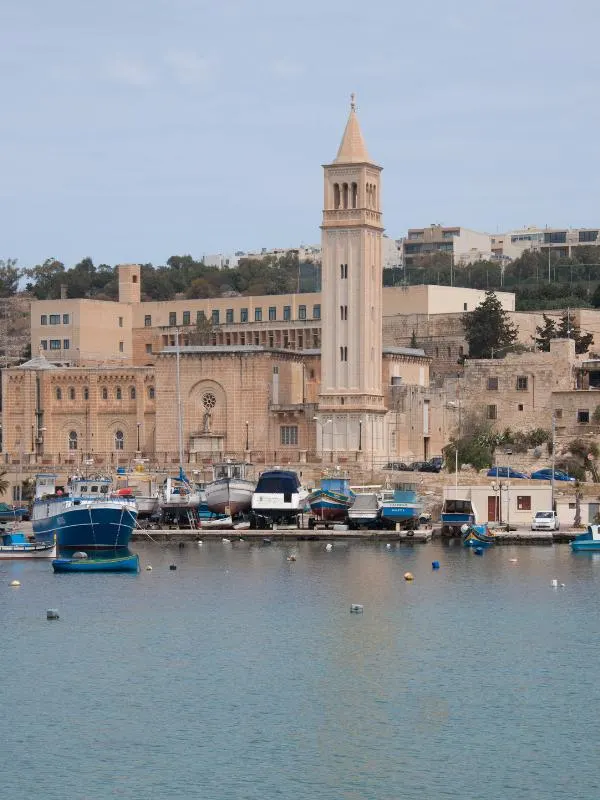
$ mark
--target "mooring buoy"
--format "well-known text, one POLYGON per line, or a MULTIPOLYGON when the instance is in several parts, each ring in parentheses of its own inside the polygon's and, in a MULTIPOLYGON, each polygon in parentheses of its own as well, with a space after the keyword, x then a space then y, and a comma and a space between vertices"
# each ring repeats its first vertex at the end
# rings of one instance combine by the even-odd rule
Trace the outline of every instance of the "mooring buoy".
POLYGON ((58 620, 59 618, 59 614, 57 609, 47 609, 47 620, 58 620))

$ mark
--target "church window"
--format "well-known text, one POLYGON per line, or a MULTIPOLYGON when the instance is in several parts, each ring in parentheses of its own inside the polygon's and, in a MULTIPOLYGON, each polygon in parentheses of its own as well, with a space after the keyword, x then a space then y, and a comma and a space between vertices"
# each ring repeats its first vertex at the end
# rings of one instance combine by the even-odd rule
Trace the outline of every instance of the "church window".
POLYGON ((288 321, 291 320, 291 306, 284 306, 283 309, 283 317, 284 321, 288 321))
POLYGON ((122 398, 122 391, 120 387, 116 387, 115 394, 115 396, 117 400, 121 400, 122 398))
POLYGON ((313 313, 312 315, 313 319, 317 320, 321 319, 321 306, 320 304, 316 304, 314 305, 313 306, 313 313))
POLYGON ((288 446, 293 446, 298 444, 298 425, 285 425, 280 427, 280 441, 281 445, 288 446))
POLYGON ((169 312, 169 325, 172 326, 176 326, 177 322, 177 316, 176 312, 169 312))
POLYGON ((212 392, 205 392, 202 397, 202 402, 203 406, 206 410, 211 411, 216 405, 216 395, 212 392))
POLYGON ((298 310, 298 319, 302 320, 306 320, 306 305, 299 305, 298 310))
POLYGON ((190 311, 184 311, 183 314, 183 325, 190 325, 190 311))
POLYGON ((340 267, 340 275, 341 279, 347 279, 348 275, 348 265, 346 264, 341 264, 340 267))
POLYGON ((269 321, 275 321, 277 317, 277 313, 276 315, 277 310, 275 306, 270 306, 268 312, 269 321))
POLYGON ((262 320, 262 309, 261 307, 257 307, 256 309, 255 307, 255 321, 257 322, 261 322, 262 320))
POLYGON ((348 209, 348 184, 344 182, 342 189, 342 204, 344 209, 348 209))
POLYGON ((351 201, 352 207, 353 209, 357 208, 358 193, 358 189, 356 181, 351 184, 351 201))
POLYGON ((131 400, 135 400, 136 398, 136 389, 133 385, 131 388, 130 386, 130 398, 131 400))
POLYGON ((88 387, 84 387, 83 392, 83 398, 85 401, 89 400, 89 389, 88 387))
POLYGON ((74 400, 76 399, 76 395, 75 388, 71 387, 69 389, 69 398, 70 400, 74 400))
POLYGON ((115 437, 114 442, 115 446, 115 450, 124 450, 124 432, 118 429, 115 433, 115 437))
POLYGON ((56 400, 60 401, 61 399, 62 401, 62 389, 59 387, 57 387, 56 390, 56 400))
POLYGON ((70 431, 68 435, 68 446, 69 450, 77 450, 78 444, 78 435, 76 431, 70 431))
POLYGON ((341 346, 340 349, 340 360, 343 361, 348 361, 347 346, 341 346))
POLYGON ((145 327, 151 327, 152 325, 152 319, 151 315, 145 315, 144 319, 144 323, 145 327))
POLYGON ((150 343, 146 343, 145 348, 145 352, 148 354, 152 354, 152 344, 150 343))
POLYGON ((338 183, 334 183, 334 209, 339 209, 340 207, 340 188, 338 183))
POLYGON ((211 318, 212 324, 217 325, 219 324, 219 316, 220 318, 219 310, 212 310, 211 318))
POLYGON ((107 400, 108 398, 108 390, 105 386, 104 388, 103 386, 101 394, 103 400, 107 400))
POLYGON ((248 321, 248 308, 242 308, 240 311, 240 322, 245 323, 249 322, 248 321))
POLYGON ((340 309, 340 317, 342 321, 347 320, 347 306, 341 304, 340 309))
POLYGON ((125 342, 121 341, 119 343, 119 352, 124 352, 124 343, 125 342))
POLYGON ((279 374, 279 366, 274 366, 273 369, 273 374, 279 374))
POLYGON ((152 386, 151 385, 148 389, 148 399, 150 400, 154 400, 155 398, 155 388, 152 386))

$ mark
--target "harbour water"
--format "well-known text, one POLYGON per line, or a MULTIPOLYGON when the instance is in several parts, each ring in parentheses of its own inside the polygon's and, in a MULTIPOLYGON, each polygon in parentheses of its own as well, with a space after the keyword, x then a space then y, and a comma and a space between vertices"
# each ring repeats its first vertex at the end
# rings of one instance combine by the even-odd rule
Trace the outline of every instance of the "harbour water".
POLYGON ((243 800, 291 799, 395 800, 399 798, 574 799, 596 800, 600 795, 599 729, 600 669, 600 556, 573 554, 567 546, 492 548, 480 558, 459 545, 337 544, 328 553, 323 542, 303 542, 296 546, 209 542, 180 548, 138 543, 141 574, 54 575, 49 562, 0 563, 2 702, 2 796, 14 800, 97 800, 101 798, 243 800), (46 621, 46 608, 59 609, 60 621, 46 621), (364 604, 363 614, 350 614, 351 603, 364 604), (402 579, 407 570, 416 576, 412 583, 402 579))

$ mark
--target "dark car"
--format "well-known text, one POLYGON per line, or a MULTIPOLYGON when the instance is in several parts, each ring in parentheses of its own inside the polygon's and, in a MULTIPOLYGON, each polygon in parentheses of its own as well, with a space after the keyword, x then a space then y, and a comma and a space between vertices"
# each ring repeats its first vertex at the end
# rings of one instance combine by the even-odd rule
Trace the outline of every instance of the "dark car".
MULTIPOLYGON (((538 480, 552 480, 552 468, 543 468, 531 473, 531 479, 538 480)), ((565 472, 556 468, 554 471, 554 480, 559 481, 575 482, 576 479, 565 472)))
POLYGON ((428 461, 422 461, 414 462, 413 467, 415 471, 423 472, 438 473, 441 471, 441 465, 436 464, 433 460, 428 461))
POLYGON ((526 479, 529 477, 525 474, 517 471, 510 467, 504 466, 497 466, 488 470, 487 477, 504 478, 526 479))
POLYGON ((412 466, 407 464, 403 462, 389 462, 384 466, 384 470, 408 471, 412 470, 412 466))

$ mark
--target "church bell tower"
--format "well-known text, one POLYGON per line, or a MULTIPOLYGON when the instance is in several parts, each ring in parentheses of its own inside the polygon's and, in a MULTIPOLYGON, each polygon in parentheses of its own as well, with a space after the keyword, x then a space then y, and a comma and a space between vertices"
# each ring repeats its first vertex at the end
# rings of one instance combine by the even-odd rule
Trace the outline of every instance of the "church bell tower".
POLYGON ((322 324, 321 347, 321 391, 319 396, 317 442, 322 452, 363 451, 365 460, 382 454, 385 407, 382 386, 382 224, 380 184, 382 168, 373 162, 368 153, 360 128, 352 95, 349 117, 336 158, 332 163, 324 165, 324 206, 322 227, 322 324))

